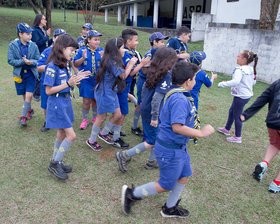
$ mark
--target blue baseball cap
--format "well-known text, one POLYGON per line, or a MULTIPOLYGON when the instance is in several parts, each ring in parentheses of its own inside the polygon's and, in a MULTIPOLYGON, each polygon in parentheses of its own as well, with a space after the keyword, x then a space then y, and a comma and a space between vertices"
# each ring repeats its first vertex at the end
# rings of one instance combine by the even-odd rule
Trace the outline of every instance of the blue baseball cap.
POLYGON ((152 33, 149 39, 149 40, 151 43, 155 40, 157 39, 161 40, 164 39, 165 40, 169 38, 169 36, 165 36, 160 32, 156 32, 152 33))
POLYGON ((17 33, 29 33, 33 31, 33 29, 26 23, 21 23, 17 25, 17 33))
POLYGON ((56 29, 54 32, 54 36, 57 36, 62 34, 66 34, 66 31, 63 29, 56 29))
POLYGON ((98 32, 99 31, 94 30, 90 30, 89 32, 88 30, 87 37, 87 38, 92 37, 102 36, 103 35, 98 32))
POLYGON ((91 23, 85 23, 82 27, 82 28, 86 28, 92 30, 93 30, 93 27, 91 23))
POLYGON ((198 65, 206 58, 206 56, 205 52, 201 51, 193 51, 195 52, 191 53, 190 58, 190 62, 198 65))

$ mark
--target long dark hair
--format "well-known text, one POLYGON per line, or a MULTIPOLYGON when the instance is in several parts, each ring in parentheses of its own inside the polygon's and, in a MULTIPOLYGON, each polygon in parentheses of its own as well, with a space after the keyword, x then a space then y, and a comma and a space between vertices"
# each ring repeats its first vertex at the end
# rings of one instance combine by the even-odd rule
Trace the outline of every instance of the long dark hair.
POLYGON ((42 18, 44 15, 42 14, 37 14, 35 18, 33 23, 33 27, 38 26, 40 25, 42 18))
POLYGON ((155 88, 156 84, 161 81, 166 74, 170 71, 173 66, 178 59, 175 50, 172 48, 167 47, 162 47, 157 50, 151 62, 151 64, 147 74, 146 85, 149 88, 155 88))
POLYGON ((109 40, 106 44, 103 56, 101 61, 101 65, 96 74, 96 84, 99 88, 100 85, 99 84, 103 82, 106 71, 107 69, 110 75, 111 74, 114 72, 110 70, 112 69, 109 63, 115 63, 116 66, 124 68, 123 62, 122 61, 122 57, 119 51, 120 47, 124 44, 123 39, 120 37, 116 38, 113 38, 109 40))
POLYGON ((53 61, 55 65, 59 66, 61 68, 66 68, 67 66, 67 60, 64 55, 63 53, 63 49, 67 47, 72 47, 77 49, 78 48, 78 44, 76 40, 68 34, 64 34, 62 35, 61 35, 57 38, 50 54, 48 58, 47 63, 53 61))
POLYGON ((247 64, 249 64, 254 61, 254 63, 253 67, 255 78, 257 73, 256 71, 256 68, 258 60, 258 58, 257 54, 254 53, 254 52, 246 50, 244 50, 242 54, 243 57, 247 59, 247 64))

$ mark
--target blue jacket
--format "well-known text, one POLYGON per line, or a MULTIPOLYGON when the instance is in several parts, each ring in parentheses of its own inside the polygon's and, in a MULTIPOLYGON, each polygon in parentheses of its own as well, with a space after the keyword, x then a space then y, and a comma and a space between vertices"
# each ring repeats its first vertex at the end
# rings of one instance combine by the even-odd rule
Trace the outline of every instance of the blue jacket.
MULTIPOLYGON (((35 43, 36 43, 39 49, 39 52, 42 53, 47 47, 51 46, 51 45, 53 41, 52 39, 49 39, 49 37, 43 33, 43 32, 39 26, 36 26, 31 29, 33 29, 32 34, 32 38, 31 40, 35 43)), ((47 31, 43 28, 46 34, 47 31)))
MULTIPOLYGON (((18 43, 18 39, 16 39, 10 43, 8 47, 8 64, 9 64, 14 67, 13 72, 13 76, 15 77, 19 77, 21 73, 22 68, 25 63, 23 59, 22 58, 21 52, 18 43)), ((37 61, 40 57, 40 54, 37 45, 31 41, 30 40, 29 45, 27 59, 31 60, 33 63, 34 64, 30 65, 31 69, 32 72, 36 79, 37 79, 39 75, 37 69, 37 61)))

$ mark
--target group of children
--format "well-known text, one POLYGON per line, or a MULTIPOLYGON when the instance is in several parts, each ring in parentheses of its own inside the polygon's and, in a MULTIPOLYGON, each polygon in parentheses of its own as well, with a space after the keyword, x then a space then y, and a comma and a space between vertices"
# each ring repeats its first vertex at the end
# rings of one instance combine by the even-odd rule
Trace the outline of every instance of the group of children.
MULTIPOLYGON (((132 29, 124 29, 119 37, 109 39, 104 49, 99 46, 102 34, 92 28, 92 24, 86 23, 83 27, 83 34, 77 41, 62 29, 55 30, 53 40, 54 44, 43 51, 40 56, 38 48, 31 40, 32 27, 25 23, 20 23, 17 27, 18 38, 9 45, 8 52, 8 63, 14 67, 13 74, 18 95, 23 95, 24 102, 19 124, 25 126, 34 113, 31 102, 36 80, 39 76, 38 71, 42 73, 41 80, 41 106, 45 112, 45 122, 42 132, 51 129, 57 129, 56 140, 54 145, 53 156, 48 168, 50 172, 60 179, 67 179, 72 168, 63 163, 63 158, 76 137, 72 124, 75 118, 71 101, 71 93, 74 87, 78 85, 80 97, 83 97, 81 131, 89 126, 89 113, 92 109, 92 128, 90 136, 86 143, 93 151, 101 151, 102 147, 97 142, 97 137, 108 144, 122 149, 130 146, 120 138, 125 135, 121 130, 125 118, 128 113, 128 98, 134 101, 135 105, 132 132, 143 137, 143 142, 127 150, 116 152, 115 156, 121 172, 128 172, 127 166, 133 157, 145 151, 150 150, 149 160, 145 165, 146 169, 159 168, 160 177, 158 181, 148 183, 134 188, 124 185, 122 189, 122 204, 124 213, 129 214, 134 203, 144 197, 170 191, 167 202, 162 206, 161 215, 165 217, 184 217, 189 215, 189 211, 179 206, 179 198, 188 177, 192 175, 190 160, 186 144, 192 137, 196 143, 198 138, 206 137, 214 133, 214 128, 209 124, 201 128, 198 115, 198 102, 200 89, 203 84, 208 87, 212 86, 218 74, 213 74, 210 79, 206 73, 200 69, 202 62, 206 57, 206 53, 196 51, 189 54, 187 44, 191 34, 189 29, 184 26, 178 29, 177 36, 171 39, 159 32, 153 33, 149 39, 151 48, 142 59, 136 49, 138 42, 138 33, 132 29), (130 92, 133 79, 137 73, 137 100, 130 92), (139 119, 141 115, 143 131, 139 128, 139 119), (107 118, 107 113, 111 114, 103 129, 101 129, 107 118)), ((272 84, 256 101, 250 108, 243 112, 243 108, 253 95, 253 87, 256 77, 256 67, 258 56, 251 51, 243 50, 237 57, 238 66, 234 69, 232 81, 218 83, 218 87, 232 87, 231 92, 234 97, 229 113, 227 124, 224 128, 218 128, 219 132, 229 136, 231 126, 235 121, 235 134, 226 140, 235 143, 241 143, 242 122, 248 119, 268 102, 269 106, 269 113, 266 121, 270 138, 270 143, 263 161, 256 166, 253 176, 256 180, 261 180, 271 160, 278 152, 280 148, 279 109, 279 81, 272 84), (254 70, 248 65, 254 60, 254 70)), ((275 193, 280 192, 280 173, 269 186, 269 190, 275 193)))

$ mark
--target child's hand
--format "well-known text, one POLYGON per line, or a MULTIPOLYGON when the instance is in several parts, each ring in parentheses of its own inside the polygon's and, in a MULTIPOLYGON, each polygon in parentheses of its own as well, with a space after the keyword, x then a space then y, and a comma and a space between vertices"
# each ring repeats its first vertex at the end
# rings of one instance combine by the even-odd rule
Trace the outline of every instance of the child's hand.
POLYGON ((243 123, 246 119, 244 115, 240 115, 240 119, 243 123))
POLYGON ((212 76, 211 78, 214 80, 219 76, 215 73, 211 72, 212 76))
POLYGON ((27 59, 25 55, 24 57, 22 57, 25 63, 25 64, 30 65, 34 64, 33 63, 33 62, 27 59))
POLYGON ((158 125, 158 120, 151 120, 150 126, 151 125, 153 127, 157 127, 158 125))
POLYGON ((203 126, 201 130, 202 136, 202 137, 206 137, 214 133, 215 131, 213 127, 209 124, 205 125, 204 128, 203 126))
POLYGON ((145 66, 150 64, 151 60, 151 58, 150 57, 146 57, 142 59, 144 60, 141 61, 142 66, 145 66))
POLYGON ((186 60, 191 56, 187 53, 182 53, 178 55, 179 58, 186 59, 186 60))
POLYGON ((137 63, 138 59, 137 57, 134 57, 131 59, 130 60, 128 63, 129 66, 133 66, 137 63))
POLYGON ((99 51, 101 58, 103 57, 104 53, 104 51, 99 51))
POLYGON ((82 56, 84 60, 87 58, 87 52, 86 48, 83 52, 82 56))
POLYGON ((91 74, 91 72, 90 71, 86 71, 82 70, 78 72, 76 76, 78 76, 82 78, 83 79, 84 79, 88 78, 91 74))
POLYGON ((218 84, 219 89, 220 88, 224 86, 224 84, 223 83, 225 82, 221 82, 219 83, 218 84))

